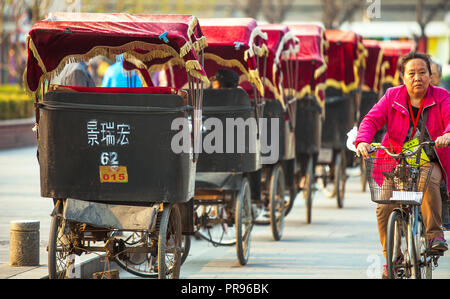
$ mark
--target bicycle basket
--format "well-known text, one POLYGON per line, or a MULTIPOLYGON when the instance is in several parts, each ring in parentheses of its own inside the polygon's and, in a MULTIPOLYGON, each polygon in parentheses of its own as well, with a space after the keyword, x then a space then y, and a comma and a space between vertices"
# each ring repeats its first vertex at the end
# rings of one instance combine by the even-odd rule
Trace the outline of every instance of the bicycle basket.
POLYGON ((423 195, 428 185, 433 166, 430 162, 419 166, 410 165, 402 158, 400 162, 390 157, 378 157, 365 159, 368 182, 371 194, 371 201, 382 204, 400 204, 421 205, 423 195))

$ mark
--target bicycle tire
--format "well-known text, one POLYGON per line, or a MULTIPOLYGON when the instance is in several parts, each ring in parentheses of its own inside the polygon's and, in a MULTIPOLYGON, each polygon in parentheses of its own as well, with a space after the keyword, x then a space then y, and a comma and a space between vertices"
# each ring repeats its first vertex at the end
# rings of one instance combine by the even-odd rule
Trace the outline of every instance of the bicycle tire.
POLYGON ((415 279, 421 278, 420 277, 420 256, 417 250, 415 236, 413 235, 418 233, 417 232, 413 232, 413 228, 409 223, 408 225, 408 232, 407 230, 408 236, 408 242, 409 246, 408 247, 410 253, 411 269, 411 277, 415 279))
POLYGON ((417 231, 415 237, 415 243, 416 245, 415 250, 415 254, 418 259, 418 263, 419 269, 417 279, 432 279, 432 259, 428 255, 429 249, 429 245, 428 240, 426 236, 425 225, 424 227, 423 219, 420 214, 418 218, 417 231))
POLYGON ((387 265, 388 279, 393 279, 400 278, 397 276, 398 272, 398 266, 394 264, 397 259, 398 255, 397 249, 398 243, 402 237, 401 234, 400 229, 403 219, 401 214, 398 210, 394 210, 390 215, 387 226, 386 245, 386 255, 387 265), (395 255, 395 260, 393 259, 395 255))

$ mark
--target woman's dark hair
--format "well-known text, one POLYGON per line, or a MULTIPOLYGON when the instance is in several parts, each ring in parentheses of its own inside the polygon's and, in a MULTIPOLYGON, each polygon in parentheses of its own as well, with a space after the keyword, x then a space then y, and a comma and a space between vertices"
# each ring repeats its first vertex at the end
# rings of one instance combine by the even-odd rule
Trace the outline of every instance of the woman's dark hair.
POLYGON ((415 59, 421 59, 426 63, 429 74, 431 75, 431 67, 430 63, 431 59, 429 55, 424 53, 416 52, 410 52, 401 58, 401 72, 404 76, 405 67, 406 63, 410 60, 415 59))

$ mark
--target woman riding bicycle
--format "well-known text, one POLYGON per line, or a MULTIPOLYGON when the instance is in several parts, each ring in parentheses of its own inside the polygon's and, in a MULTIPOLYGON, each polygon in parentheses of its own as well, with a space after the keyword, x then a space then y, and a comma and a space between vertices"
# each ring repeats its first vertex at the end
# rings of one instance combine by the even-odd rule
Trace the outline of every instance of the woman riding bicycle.
MULTIPOLYGON (((403 57, 401 63, 401 71, 404 85, 388 89, 385 94, 364 118, 360 125, 355 143, 358 156, 369 157, 370 144, 376 132, 387 123, 387 132, 383 139, 381 145, 387 147, 401 147, 406 142, 417 137, 423 141, 436 140, 436 149, 430 148, 424 150, 430 161, 434 165, 428 188, 424 194, 421 209, 426 229, 426 234, 433 250, 447 251, 448 246, 444 238, 441 213, 442 203, 440 191, 440 187, 442 180, 447 184, 447 192, 450 192, 450 148, 446 147, 450 140, 450 94, 445 89, 431 85, 431 71, 429 55, 412 52, 403 57)), ((377 204, 377 218, 380 241, 383 247, 383 253, 386 258, 386 228, 389 216, 396 205, 392 204, 377 204)), ((382 151, 378 151, 377 156, 388 155, 382 151)))

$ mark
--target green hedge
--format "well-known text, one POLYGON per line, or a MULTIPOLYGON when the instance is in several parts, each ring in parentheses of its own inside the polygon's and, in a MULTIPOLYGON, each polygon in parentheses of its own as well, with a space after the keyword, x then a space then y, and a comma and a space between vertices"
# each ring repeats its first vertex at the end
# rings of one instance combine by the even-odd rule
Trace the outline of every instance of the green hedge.
POLYGON ((23 89, 18 85, 0 85, 0 120, 27 118, 34 116, 34 102, 29 95, 27 95, 23 89))

